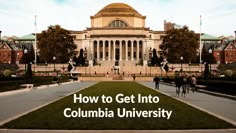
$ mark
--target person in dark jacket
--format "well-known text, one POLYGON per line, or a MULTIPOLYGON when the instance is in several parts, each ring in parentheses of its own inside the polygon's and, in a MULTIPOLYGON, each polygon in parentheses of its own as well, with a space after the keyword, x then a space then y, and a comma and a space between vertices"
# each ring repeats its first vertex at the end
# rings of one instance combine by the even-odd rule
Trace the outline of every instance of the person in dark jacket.
POLYGON ((159 77, 156 76, 154 79, 155 85, 155 89, 158 89, 159 91, 159 80, 160 82, 159 77))
POLYGON ((133 76, 133 81, 135 81, 136 77, 134 73, 133 76))
POLYGON ((178 74, 176 77, 175 75, 175 79, 176 91, 176 95, 179 97, 181 85, 182 85, 182 81, 180 80, 182 80, 180 76, 178 74))

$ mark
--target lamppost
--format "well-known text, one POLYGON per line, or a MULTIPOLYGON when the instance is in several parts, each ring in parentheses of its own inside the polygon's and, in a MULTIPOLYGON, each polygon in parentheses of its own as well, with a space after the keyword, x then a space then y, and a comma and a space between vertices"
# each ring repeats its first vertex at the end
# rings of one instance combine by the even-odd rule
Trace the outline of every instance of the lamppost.
POLYGON ((46 76, 48 76, 47 73, 47 62, 45 62, 46 70, 46 76))
MULTIPOLYGON (((145 66, 146 64, 146 68, 145 71, 147 77, 147 66, 148 64, 146 62, 145 66)), ((144 61, 146 61, 146 54, 144 54, 144 61)))
POLYGON ((152 64, 151 66, 151 61, 149 62, 150 66, 150 78, 151 76, 151 70, 152 64))
POLYGON ((189 62, 189 72, 191 75, 191 62, 189 62))
MULTIPOLYGON (((89 64, 89 71, 91 77, 91 68, 92 64, 93 63, 89 64)), ((90 60, 92 63, 92 54, 90 54, 90 60)))
POLYGON ((210 68, 209 69, 210 75, 209 75, 211 79, 211 59, 212 53, 212 49, 210 48, 208 52, 209 52, 209 60, 210 68))
POLYGON ((54 66, 54 73, 56 71, 55 66, 56 56, 53 56, 54 66))
POLYGON ((85 77, 86 75, 86 66, 84 66, 85 70, 85 77))
POLYGON ((24 49, 25 59, 25 77, 26 75, 27 70, 26 72, 27 67, 26 69, 27 60, 27 56, 28 50, 26 49, 24 49))
POLYGON ((182 70, 183 72, 182 66, 183 60, 183 56, 180 57, 181 63, 181 71, 180 69, 181 73, 181 77, 182 75, 182 70))

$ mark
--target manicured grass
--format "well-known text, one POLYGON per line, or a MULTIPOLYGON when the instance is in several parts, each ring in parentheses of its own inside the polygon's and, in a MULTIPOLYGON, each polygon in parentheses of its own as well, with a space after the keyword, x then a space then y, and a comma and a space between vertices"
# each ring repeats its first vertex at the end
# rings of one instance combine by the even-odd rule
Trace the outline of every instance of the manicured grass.
POLYGON ((114 98, 117 94, 122 93, 128 96, 133 95, 137 97, 138 94, 147 95, 158 96, 160 99, 159 103, 153 104, 154 103, 142 104, 138 103, 124 104, 120 104, 115 102, 108 104, 103 104, 100 99, 98 103, 85 104, 81 103, 73 103, 73 95, 69 96, 49 105, 17 119, 10 122, 2 126, 1 128, 33 129, 61 129, 65 130, 70 129, 88 130, 86 129, 95 130, 109 130, 114 129, 125 130, 136 129, 134 130, 169 129, 212 129, 231 128, 235 128, 234 126, 226 122, 205 113, 185 104, 174 99, 166 96, 156 91, 139 84, 135 82, 102 82, 83 90, 76 94, 82 94, 86 96, 102 96, 103 94, 107 96, 111 96, 114 98), (71 108, 74 110, 78 110, 78 108, 82 108, 84 110, 97 110, 97 108, 107 108, 116 112, 116 108, 124 108, 129 109, 136 108, 136 110, 158 110, 158 108, 163 108, 166 110, 171 110, 173 111, 172 115, 169 120, 162 118, 120 118, 116 116, 116 114, 114 118, 64 118, 63 112, 65 108, 71 108))

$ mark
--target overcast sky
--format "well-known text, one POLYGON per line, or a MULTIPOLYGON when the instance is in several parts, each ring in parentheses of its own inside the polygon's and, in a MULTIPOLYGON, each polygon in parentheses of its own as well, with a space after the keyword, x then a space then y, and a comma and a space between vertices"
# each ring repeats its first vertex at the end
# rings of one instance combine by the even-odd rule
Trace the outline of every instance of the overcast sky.
POLYGON ((107 5, 114 2, 123 2, 131 6, 141 14, 146 16, 146 27, 149 27, 153 30, 162 31, 164 26, 163 27, 164 20, 170 21, 182 25, 187 25, 192 30, 199 33, 200 15, 202 16, 202 32, 215 36, 225 35, 224 36, 234 35, 234 31, 236 30, 236 0, 0 0, 0 30, 2 31, 2 35, 13 36, 11 35, 22 36, 34 32, 34 16, 37 15, 37 32, 41 32, 42 30, 46 30, 49 25, 59 24, 64 28, 70 30, 83 30, 90 26, 90 16, 95 15, 100 10, 107 5))

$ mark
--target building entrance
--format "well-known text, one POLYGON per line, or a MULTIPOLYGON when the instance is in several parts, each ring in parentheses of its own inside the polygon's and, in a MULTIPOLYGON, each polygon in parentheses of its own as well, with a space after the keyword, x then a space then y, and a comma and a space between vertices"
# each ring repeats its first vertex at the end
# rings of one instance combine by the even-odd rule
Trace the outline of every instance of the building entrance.
POLYGON ((120 55, 120 51, 119 48, 116 48, 115 51, 115 59, 117 60, 121 59, 118 57, 120 57, 119 53, 120 55))

